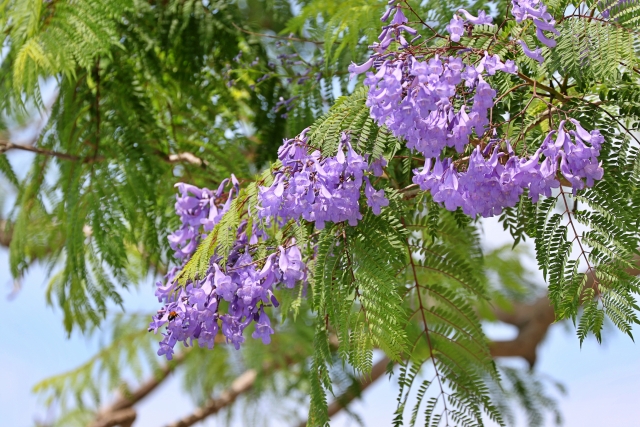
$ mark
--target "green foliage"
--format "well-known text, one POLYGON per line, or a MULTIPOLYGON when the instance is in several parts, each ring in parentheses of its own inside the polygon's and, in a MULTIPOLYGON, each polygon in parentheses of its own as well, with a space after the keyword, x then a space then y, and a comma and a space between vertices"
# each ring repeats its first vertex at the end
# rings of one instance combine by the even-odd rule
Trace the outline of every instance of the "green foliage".
POLYGON ((639 32, 635 34, 627 29, 608 22, 604 22, 596 20, 574 19, 566 18, 559 27, 561 34, 558 38, 558 45, 550 51, 549 57, 551 60, 548 66, 551 72, 558 70, 563 75, 569 74, 580 80, 595 80, 599 81, 616 79, 619 70, 618 66, 632 67, 638 65, 638 59, 634 44, 638 43, 639 32))
POLYGON ((555 398, 548 392, 548 384, 562 394, 566 393, 564 386, 547 378, 541 378, 529 370, 519 369, 506 366, 499 366, 501 377, 500 385, 494 383, 490 383, 494 387, 491 391, 493 401, 504 416, 508 425, 516 425, 516 419, 510 399, 516 399, 526 415, 526 425, 532 427, 545 426, 545 414, 552 413, 555 425, 562 425, 563 420, 555 398))
POLYGON ((379 19, 381 7, 384 3, 379 0, 359 0, 348 2, 328 2, 320 0, 313 0, 304 6, 300 14, 290 20, 283 33, 301 32, 311 23, 314 31, 323 35, 325 48, 324 61, 326 69, 342 62, 345 52, 348 58, 358 59, 355 52, 361 51, 362 39, 373 41, 378 36, 379 19))
POLYGON ((407 288, 404 300, 410 305, 411 321, 408 325, 409 339, 412 344, 407 361, 401 365, 399 379, 400 389, 394 425, 399 426, 404 424, 407 401, 417 386, 416 402, 411 410, 409 425, 414 426, 423 407, 423 425, 432 426, 442 422, 460 425, 471 425, 482 424, 483 412, 495 421, 502 424, 501 417, 497 409, 491 402, 486 377, 498 381, 498 375, 488 349, 488 343, 473 306, 467 302, 478 298, 483 299, 486 294, 483 277, 482 260, 478 237, 472 225, 458 223, 453 214, 432 205, 430 209, 436 209, 438 213, 419 212, 410 220, 406 220, 407 228, 413 232, 407 242, 409 265, 406 271, 407 288), (420 381, 419 376, 429 361, 433 367, 433 376, 420 381), (438 231, 435 235, 430 232, 435 216, 438 231), (435 396, 428 397, 431 390, 435 390, 435 396))
POLYGON ((38 78, 62 74, 68 77, 74 77, 78 69, 90 69, 98 56, 109 55, 114 48, 122 48, 118 35, 118 22, 122 15, 133 8, 133 0, 111 1, 107 4, 94 0, 49 2, 30 1, 8 1, 3 3, 0 23, 6 29, 5 38, 11 41, 11 50, 6 61, 12 63, 13 73, 13 87, 17 94, 24 91, 29 95, 36 95, 36 100, 40 98, 38 78))
POLYGON ((621 2, 610 0, 606 0, 601 2, 591 2, 593 7, 597 7, 600 11, 608 10, 610 19, 615 20, 616 24, 618 24, 629 29, 637 29, 637 25, 640 20, 640 8, 635 2, 621 2))
MULTIPOLYGON (((258 190, 272 181, 270 164, 283 137, 292 137, 309 125, 309 146, 334 156, 343 132, 348 133, 356 151, 390 163, 373 185, 384 190, 391 204, 377 217, 361 203, 363 218, 356 227, 332 223, 319 232, 303 221, 269 229, 269 240, 258 248, 261 263, 272 249, 295 239, 310 260, 307 287, 278 291, 281 320, 272 345, 250 344, 239 354, 220 346, 213 353, 194 349, 181 363, 186 389, 200 405, 229 386, 235 374, 251 368, 260 373, 253 397, 284 393, 310 405, 308 426, 329 425, 329 394, 339 396, 371 372, 376 349, 399 365, 399 394, 395 425, 481 425, 486 416, 501 424, 511 422, 513 401, 525 409, 530 426, 540 425, 544 411, 558 412, 541 379, 528 372, 495 366, 480 317, 492 318, 492 310, 540 294, 520 264, 520 254, 504 248, 485 255, 480 245, 478 223, 460 212, 448 212, 411 184, 412 170, 425 161, 370 118, 366 89, 356 81, 348 83, 347 63, 361 63, 380 29, 379 16, 386 3, 379 0, 335 1, 309 0, 293 7, 285 0, 143 2, 139 0, 12 1, 0 5, 6 55, 0 67, 4 117, 0 130, 44 110, 50 117, 33 131, 31 165, 24 175, 0 151, 0 171, 17 200, 1 223, 0 236, 10 235, 10 270, 17 279, 35 262, 43 261, 51 272, 46 297, 62 309, 66 330, 94 331, 113 307, 124 303, 121 291, 175 264, 165 236, 179 224, 172 209, 176 180, 211 188, 234 172, 243 183, 230 208, 182 270, 179 285, 202 275, 215 253, 226 260, 242 220, 254 221, 258 190), (299 53, 312 78, 299 84, 300 68, 267 65, 283 51, 299 53), (292 97, 295 101, 285 115, 275 105, 292 97), (55 85, 56 95, 43 100, 46 84, 55 85), (238 53, 252 61, 250 66, 238 59, 238 53)), ((518 245, 528 237, 534 241, 537 262, 545 278, 557 318, 574 320, 581 343, 592 332, 599 340, 607 320, 629 335, 638 318, 640 219, 640 147, 639 10, 634 2, 587 1, 575 11, 567 0, 549 0, 548 7, 559 20, 558 47, 544 50, 544 66, 524 56, 513 40, 521 36, 533 47, 537 45, 529 24, 502 23, 509 2, 497 2, 496 26, 476 26, 468 37, 470 45, 516 61, 521 72, 537 82, 498 72, 490 81, 500 97, 492 111, 492 126, 509 139, 518 154, 532 154, 556 123, 572 116, 588 129, 600 129, 605 137, 602 155, 605 176, 595 187, 573 194, 567 183, 535 205, 525 194, 514 208, 505 209, 499 219, 518 245), (595 15, 607 7, 613 19, 606 22, 595 15)), ((89 424, 110 392, 132 390, 122 379, 132 377, 134 385, 163 370, 152 349, 156 339, 147 333, 145 316, 114 316, 108 340, 95 357, 77 369, 38 384, 35 390, 61 409, 58 425, 89 424)), ((447 0, 409 3, 435 29, 441 29, 461 4, 447 0)), ((437 50, 446 42, 422 28, 426 45, 437 50)), ((477 1, 466 8, 473 13, 487 5, 477 1)))
MULTIPOLYGON (((30 2, 4 3, 2 18, 8 27, 10 46, 1 70, 4 76, 20 75, 20 94, 3 78, 3 106, 24 105, 23 95, 41 105, 38 79, 55 78, 58 89, 51 102, 50 117, 43 130, 38 128, 35 143, 46 153, 35 156, 28 176, 20 183, 3 160, 2 172, 16 185, 18 201, 11 212, 11 271, 19 278, 33 260, 44 259, 54 272, 49 288, 49 300, 63 307, 66 330, 100 323, 110 303, 121 303, 120 292, 150 269, 162 271, 171 260, 165 234, 177 224, 171 208, 175 181, 182 180, 202 186, 214 186, 233 172, 241 178, 248 175, 246 158, 254 149, 244 134, 226 131, 238 126, 238 116, 248 124, 262 108, 259 102, 252 102, 247 85, 239 84, 229 89, 220 72, 225 62, 230 62, 241 44, 250 54, 265 57, 265 50, 257 43, 249 44, 231 24, 241 13, 236 5, 211 1, 206 7, 197 1, 173 2, 153 7, 145 2, 110 2, 106 9, 100 2, 34 2, 44 15, 30 13, 30 2), (42 57, 25 57, 25 44, 42 46, 42 57), (139 257, 139 271, 129 270, 131 257, 139 257), (38 223, 38 234, 28 227, 38 223)), ((262 90, 254 93, 271 96, 262 90)))
MULTIPOLYGON (((615 124, 601 122, 592 124, 605 130, 608 143, 604 156, 605 178, 592 188, 579 193, 574 197, 562 189, 556 197, 544 199, 536 207, 535 215, 526 214, 524 220, 530 224, 524 226, 530 236, 535 238, 537 259, 545 278, 549 283, 549 296, 555 307, 558 319, 571 319, 577 321, 580 309, 583 309, 577 330, 581 343, 590 332, 600 341, 605 315, 622 331, 630 335, 632 325, 639 322, 637 314, 638 307, 634 296, 638 291, 638 280, 635 276, 635 266, 640 242, 636 224, 637 219, 636 204, 637 185, 632 177, 637 163, 638 150, 631 142, 632 135, 617 133, 615 124)), ((594 114, 594 110, 590 108, 582 112, 582 123, 590 123, 587 114, 594 114)))

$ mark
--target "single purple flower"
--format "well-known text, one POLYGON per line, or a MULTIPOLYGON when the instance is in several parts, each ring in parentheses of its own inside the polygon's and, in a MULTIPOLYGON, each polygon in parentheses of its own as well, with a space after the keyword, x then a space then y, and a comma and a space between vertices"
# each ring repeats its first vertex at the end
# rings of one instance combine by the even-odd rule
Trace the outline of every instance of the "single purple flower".
POLYGON ((374 176, 378 177, 382 176, 384 172, 383 168, 386 167, 387 163, 386 159, 382 156, 380 156, 380 157, 372 162, 370 166, 370 169, 374 176))
POLYGON ((263 309, 260 314, 257 322, 255 327, 255 331, 253 332, 252 337, 256 339, 260 338, 264 344, 269 344, 271 341, 271 336, 274 332, 270 325, 270 320, 263 309))
POLYGON ((521 40, 520 39, 519 43, 521 46, 525 55, 532 59, 538 61, 541 65, 544 61, 544 58, 541 53, 541 49, 537 47, 534 51, 530 50, 525 41, 521 40))
POLYGON ((536 29, 536 35, 538 39, 539 40, 548 47, 550 48, 554 48, 557 44, 555 40, 546 37, 539 26, 536 29))
POLYGON ((483 25, 492 23, 492 17, 486 14, 486 12, 482 10, 478 12, 478 17, 475 17, 468 12, 464 9, 459 9, 457 13, 462 13, 467 21, 474 25, 483 25))
POLYGON ((371 184, 368 177, 365 177, 365 195, 367 199, 367 204, 371 207, 374 214, 379 215, 381 211, 381 207, 389 206, 389 200, 385 197, 383 189, 376 191, 371 184))
POLYGON ((353 64, 349 65, 348 70, 350 74, 350 79, 369 70, 373 64, 374 60, 374 57, 371 57, 370 59, 361 65, 358 65, 352 62, 352 63, 353 64))
POLYGON ((283 247, 279 247, 280 255, 278 264, 283 276, 283 282, 287 288, 293 288, 296 282, 304 279, 305 274, 300 251, 298 247, 295 245, 285 250, 283 247))
POLYGON ((214 276, 214 281, 216 294, 220 296, 227 301, 231 302, 235 298, 235 293, 238 287, 237 284, 232 281, 230 277, 224 274, 220 269, 217 264, 214 264, 215 273, 214 276))
POLYGON ((449 32, 451 40, 455 42, 459 42, 461 37, 464 33, 464 22, 458 15, 454 15, 450 22, 446 27, 447 32, 449 32))

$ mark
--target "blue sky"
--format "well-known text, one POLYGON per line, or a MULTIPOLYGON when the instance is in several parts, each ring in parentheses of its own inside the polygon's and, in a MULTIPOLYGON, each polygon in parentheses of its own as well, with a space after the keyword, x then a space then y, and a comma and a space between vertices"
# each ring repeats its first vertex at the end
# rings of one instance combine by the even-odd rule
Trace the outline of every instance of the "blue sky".
MULTIPOLYGON (((97 347, 96 343, 75 334, 68 340, 63 330, 59 310, 46 306, 44 297, 45 279, 43 268, 35 267, 22 282, 22 289, 13 300, 6 299, 12 288, 12 281, 8 272, 8 253, 0 249, 0 320, 4 326, 2 343, 0 347, 0 425, 10 427, 26 427, 32 425, 36 415, 42 416, 43 412, 31 390, 32 386, 42 378, 73 368, 91 356, 97 347)), ((539 361, 535 369, 565 384, 569 395, 559 399, 567 427, 603 426, 632 427, 640 426, 640 348, 627 337, 612 330, 605 337, 602 346, 589 339, 581 349, 571 325, 554 325, 539 353, 539 361)), ((190 412, 193 407, 188 398, 182 392, 178 378, 173 378, 152 395, 140 408, 136 426, 141 427, 162 425, 190 412)), ((362 401, 353 406, 367 426, 389 426, 395 408, 396 384, 384 378, 367 390, 362 401)), ((154 310, 156 305, 151 282, 126 296, 128 310, 154 310)), ((486 241, 486 247, 500 246, 507 238, 494 220, 485 223, 485 236, 491 236, 491 241, 486 241)), ((505 338, 516 333, 510 327, 491 327, 488 332, 495 338, 505 338)), ((342 427, 356 424, 343 414, 335 417, 331 425, 342 427)), ((222 425, 213 419, 205 425, 222 425)), ((536 269, 532 262, 529 268, 536 269)))

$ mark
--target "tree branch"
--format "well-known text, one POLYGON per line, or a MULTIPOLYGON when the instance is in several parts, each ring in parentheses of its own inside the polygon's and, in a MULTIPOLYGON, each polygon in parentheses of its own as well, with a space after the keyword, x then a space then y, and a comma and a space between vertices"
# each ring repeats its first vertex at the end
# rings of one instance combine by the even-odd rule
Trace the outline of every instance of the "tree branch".
POLYGON ((176 356, 171 363, 168 363, 157 372, 153 377, 142 383, 138 389, 133 392, 120 397, 111 405, 99 411, 94 421, 89 427, 112 427, 117 426, 126 427, 130 427, 136 419, 136 411, 131 407, 146 397, 169 377, 169 375, 186 359, 188 352, 183 352, 176 356))
POLYGON ((249 369, 242 374, 233 381, 229 389, 225 390, 218 398, 211 399, 203 406, 197 409, 191 414, 167 426, 168 427, 188 427, 218 412, 225 407, 231 404, 242 394, 252 389, 257 378, 257 371, 253 369, 249 369))
POLYGON ((547 92, 560 101, 566 104, 570 99, 570 98, 562 94, 554 89, 528 77, 520 72, 518 72, 518 76, 525 81, 530 85, 543 90, 547 92))
MULTIPOLYGON (((33 145, 16 144, 6 140, 0 140, 0 154, 1 154, 13 149, 21 150, 44 155, 61 159, 89 164, 106 160, 104 156, 93 155, 91 156, 83 157, 57 151, 44 149, 33 145)), ((200 166, 204 165, 207 166, 208 162, 189 152, 182 152, 180 153, 170 154, 166 155, 162 153, 159 153, 167 163, 174 164, 172 163, 186 162, 193 165, 200 166)))
POLYGON ((12 149, 16 149, 58 158, 71 161, 79 161, 83 163, 92 163, 104 160, 104 157, 100 156, 81 157, 56 151, 44 149, 33 145, 28 145, 16 144, 9 141, 4 141, 0 140, 0 154, 12 149))
POLYGON ((193 165, 200 166, 204 165, 207 166, 208 162, 200 158, 189 152, 182 152, 184 153, 170 154, 167 158, 167 163, 178 163, 184 161, 193 165))
POLYGON ((550 301, 547 296, 540 298, 530 305, 517 303, 513 305, 512 311, 508 312, 500 310, 495 310, 494 313, 498 320, 518 327, 518 335, 515 339, 507 341, 496 341, 489 344, 490 352, 493 357, 522 357, 533 367, 537 358, 537 347, 546 335, 548 329, 555 320, 555 313, 550 301))
MULTIPOLYGON (((554 309, 547 295, 538 299, 532 304, 515 303, 510 311, 494 310, 494 314, 499 321, 516 326, 519 332, 515 339, 507 341, 497 341, 490 343, 490 352, 493 357, 522 357, 533 367, 537 358, 537 348, 544 338, 549 328, 556 321, 554 309)), ((640 274, 640 256, 636 255, 634 259, 635 267, 625 269, 626 273, 634 276, 640 274)), ((596 286, 595 270, 591 269, 587 273, 586 289, 596 286)))
POLYGON ((9 227, 9 222, 5 220, 0 220, 0 246, 9 247, 12 237, 12 230, 10 226, 9 227))
MULTIPOLYGON (((230 388, 225 391, 217 398, 211 398, 201 407, 196 409, 193 413, 167 426, 168 427, 188 427, 218 412, 222 409, 234 403, 239 395, 252 389, 257 378, 257 373, 255 369, 249 369, 242 374, 232 382, 230 388)), ((337 350, 339 343, 336 334, 330 334, 329 339, 330 345, 333 350, 337 350)), ((262 371, 265 375, 271 372, 277 367, 269 363, 264 363, 262 371)), ((286 355, 284 361, 285 366, 293 365, 297 361, 286 355)), ((375 381, 382 373, 376 374, 372 373, 372 381, 375 381)), ((216 341, 220 336, 221 342, 225 340, 222 336, 218 335, 216 341)), ((335 409, 336 412, 340 409, 335 409)))
POLYGON ((113 427, 117 426, 124 427, 131 427, 137 416, 136 411, 132 408, 128 408, 110 413, 104 417, 94 422, 90 427, 113 427))

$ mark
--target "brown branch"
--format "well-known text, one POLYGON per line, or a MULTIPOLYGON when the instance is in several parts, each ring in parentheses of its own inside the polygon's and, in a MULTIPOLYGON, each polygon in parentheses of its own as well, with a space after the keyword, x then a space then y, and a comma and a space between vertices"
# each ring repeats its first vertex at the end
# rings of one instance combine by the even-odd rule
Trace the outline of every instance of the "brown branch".
POLYGON ((8 221, 4 220, 0 220, 0 246, 9 247, 10 243, 11 243, 13 230, 8 221))
POLYGON ((98 412, 96 418, 90 427, 113 427, 117 426, 126 427, 130 427, 135 420, 136 416, 136 412, 132 407, 147 396, 168 378, 171 373, 185 360, 188 353, 184 352, 174 357, 172 362, 168 363, 157 372, 153 377, 142 383, 138 389, 119 398, 112 404, 98 412))
POLYGON ((525 80, 528 84, 533 86, 538 89, 541 89, 548 92, 550 94, 555 98, 564 103, 567 103, 571 98, 564 95, 552 88, 532 79, 520 72, 519 71, 518 75, 521 79, 525 80))
MULTIPOLYGON (((66 153, 46 149, 31 145, 16 144, 6 140, 0 140, 0 154, 1 154, 13 149, 21 150, 58 158, 66 160, 89 164, 106 160, 104 156, 93 155, 85 157, 78 156, 66 153)), ((204 165, 207 166, 208 162, 189 152, 183 152, 181 153, 169 154, 167 155, 159 153, 167 163, 173 163, 186 162, 193 165, 200 166, 204 165)))
POLYGON ((104 160, 104 157, 100 156, 81 157, 56 151, 44 149, 33 145, 28 145, 16 144, 9 141, 4 141, 0 140, 0 154, 12 149, 22 150, 57 158, 72 161, 79 161, 83 163, 91 163, 104 160))
POLYGON ((186 162, 197 166, 208 165, 207 161, 200 158, 189 152, 181 152, 183 153, 171 154, 165 159, 169 163, 173 163, 186 162))
POLYGON ((132 408, 127 408, 121 410, 109 413, 109 414, 93 423, 90 427, 114 427, 118 426, 123 427, 131 427, 137 416, 136 411, 132 408))
POLYGON ((234 380, 229 388, 221 393, 219 397, 210 400, 203 406, 197 409, 191 414, 180 420, 168 425, 167 427, 188 427, 203 420, 209 416, 214 414, 233 403, 241 394, 246 392, 253 388, 257 378, 257 371, 253 369, 249 369, 234 380))
POLYGON ((186 353, 181 353, 173 359, 172 363, 165 365, 155 377, 151 378, 145 382, 136 390, 132 393, 122 397, 111 405, 111 410, 119 410, 131 407, 132 406, 143 399, 159 386, 186 358, 186 353))
MULTIPOLYGON (((219 397, 209 399, 203 406, 198 408, 191 414, 167 426, 168 427, 188 427, 207 418, 208 417, 217 413, 224 408, 234 403, 241 394, 247 392, 252 389, 256 382, 258 373, 255 369, 249 369, 242 374, 233 381, 230 388, 221 393, 219 397)), ((334 351, 337 350, 339 343, 337 336, 333 333, 329 335, 329 342, 330 346, 334 351)), ((277 367, 270 363, 265 363, 262 368, 262 374, 267 375, 272 372, 277 367)), ((289 356, 285 356, 284 361, 284 366, 289 366, 297 362, 289 356)), ((372 382, 382 374, 372 372, 372 382)), ((220 337, 221 341, 226 340, 221 336, 216 336, 216 340, 220 337)), ((335 409, 336 412, 340 409, 335 409)))
MULTIPOLYGON (((556 321, 554 309, 547 295, 538 299, 531 304, 514 303, 510 311, 494 310, 494 314, 499 321, 513 325, 518 328, 518 334, 515 339, 507 341, 497 341, 490 343, 490 352, 493 357, 522 357, 533 367, 537 358, 537 348, 544 338, 549 328, 556 321)), ((640 256, 635 255, 634 260, 635 266, 624 270, 628 275, 640 275, 640 256)), ((593 288, 597 283, 595 276, 595 270, 591 269, 587 273, 586 289, 593 288)))
POLYGON ((522 357, 533 367, 537 358, 537 348, 539 344, 544 338, 549 328, 555 321, 555 313, 550 301, 547 296, 540 298, 533 303, 528 305, 519 303, 513 304, 512 310, 508 312, 499 309, 494 311, 496 318, 500 321, 516 326, 518 329, 518 334, 515 339, 507 341, 493 341, 489 346, 492 357, 522 357))
POLYGON ((385 357, 374 365, 369 375, 366 375, 359 378, 358 382, 351 387, 328 406, 328 414, 330 417, 334 415, 344 408, 355 399, 361 396, 362 392, 364 391, 387 372, 387 367, 390 362, 389 358, 385 357))

